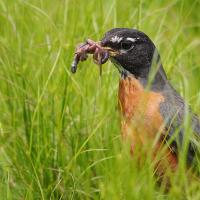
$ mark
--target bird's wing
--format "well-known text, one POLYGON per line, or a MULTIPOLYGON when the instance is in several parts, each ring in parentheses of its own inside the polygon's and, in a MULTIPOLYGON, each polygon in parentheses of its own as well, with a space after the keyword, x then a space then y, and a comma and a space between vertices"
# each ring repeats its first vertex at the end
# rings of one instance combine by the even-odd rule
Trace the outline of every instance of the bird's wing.
POLYGON ((184 138, 186 135, 186 131, 184 125, 185 116, 189 116, 191 120, 192 133, 190 136, 189 141, 189 146, 188 150, 187 159, 188 163, 192 163, 195 153, 195 151, 197 151, 198 142, 196 142, 196 138, 200 140, 200 122, 197 116, 198 115, 193 114, 191 110, 185 103, 182 97, 169 85, 164 91, 163 94, 164 98, 165 96, 165 100, 160 106, 160 111, 162 115, 165 120, 166 126, 166 135, 168 139, 172 139, 172 143, 173 147, 175 147, 176 150, 182 146, 184 138))

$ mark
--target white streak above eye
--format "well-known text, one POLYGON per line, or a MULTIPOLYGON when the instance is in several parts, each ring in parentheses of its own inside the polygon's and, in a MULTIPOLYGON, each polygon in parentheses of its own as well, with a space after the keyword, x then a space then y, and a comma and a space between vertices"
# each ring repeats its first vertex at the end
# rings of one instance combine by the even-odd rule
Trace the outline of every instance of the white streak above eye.
POLYGON ((113 36, 110 41, 114 43, 120 43, 123 38, 124 37, 113 36))
POLYGON ((138 39, 134 38, 128 38, 130 37, 126 38, 126 40, 134 42, 138 39))

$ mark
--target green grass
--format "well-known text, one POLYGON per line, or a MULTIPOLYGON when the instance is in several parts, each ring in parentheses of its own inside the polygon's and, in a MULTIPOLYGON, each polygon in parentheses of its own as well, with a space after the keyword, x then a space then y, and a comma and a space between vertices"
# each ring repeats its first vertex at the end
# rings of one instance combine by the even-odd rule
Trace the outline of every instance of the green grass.
POLYGON ((195 112, 199 115, 200 101, 199 87, 200 83, 200 59, 199 55, 200 39, 200 17, 199 13, 200 7, 199 1, 186 0, 166 1, 101 0, 97 1, 89 0, 59 0, 55 1, 41 0, 0 0, 0 159, 0 199, 126 199, 170 200, 177 199, 200 199, 200 186, 199 181, 188 181, 183 163, 176 174, 171 175, 172 183, 171 191, 164 193, 164 187, 158 187, 155 182, 151 160, 145 157, 143 165, 139 167, 135 158, 130 158, 128 145, 122 143, 120 132, 120 121, 117 106, 117 93, 119 74, 112 64, 108 63, 103 66, 103 76, 99 77, 98 69, 90 59, 80 65, 77 73, 73 76, 70 71, 70 66, 73 56, 75 45, 89 38, 96 40, 101 39, 106 31, 114 27, 136 27, 148 34, 156 44, 160 52, 165 70, 169 78, 175 87, 190 104, 195 112))

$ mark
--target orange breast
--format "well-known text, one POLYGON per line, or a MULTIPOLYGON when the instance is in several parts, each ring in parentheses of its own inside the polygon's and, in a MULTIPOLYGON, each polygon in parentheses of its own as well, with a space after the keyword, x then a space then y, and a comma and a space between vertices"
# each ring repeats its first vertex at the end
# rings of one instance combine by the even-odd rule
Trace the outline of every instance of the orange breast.
MULTIPOLYGON (((134 147, 138 146, 145 147, 145 146, 152 149, 152 156, 155 157, 160 150, 160 148, 163 148, 163 140, 164 126, 164 121, 160 113, 159 109, 160 103, 164 102, 164 97, 159 93, 151 91, 146 91, 143 87, 138 80, 133 77, 128 77, 125 79, 121 79, 119 83, 119 104, 120 110, 122 114, 121 125, 121 130, 123 138, 127 140, 131 141, 131 146, 134 147)), ((168 166, 171 166, 172 169, 175 169, 177 165, 177 159, 174 153, 169 148, 165 148, 163 156, 165 156, 165 163, 162 162, 162 158, 157 164, 157 167, 163 169, 159 169, 160 173, 168 166)))

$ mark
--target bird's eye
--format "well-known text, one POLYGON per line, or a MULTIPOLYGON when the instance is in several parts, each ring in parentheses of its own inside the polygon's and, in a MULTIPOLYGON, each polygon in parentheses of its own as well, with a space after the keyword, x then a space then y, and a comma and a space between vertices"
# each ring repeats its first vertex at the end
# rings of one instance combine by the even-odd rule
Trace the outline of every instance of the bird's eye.
POLYGON ((124 41, 126 42, 121 42, 121 49, 125 50, 129 50, 132 49, 133 45, 133 43, 129 41, 124 41))

